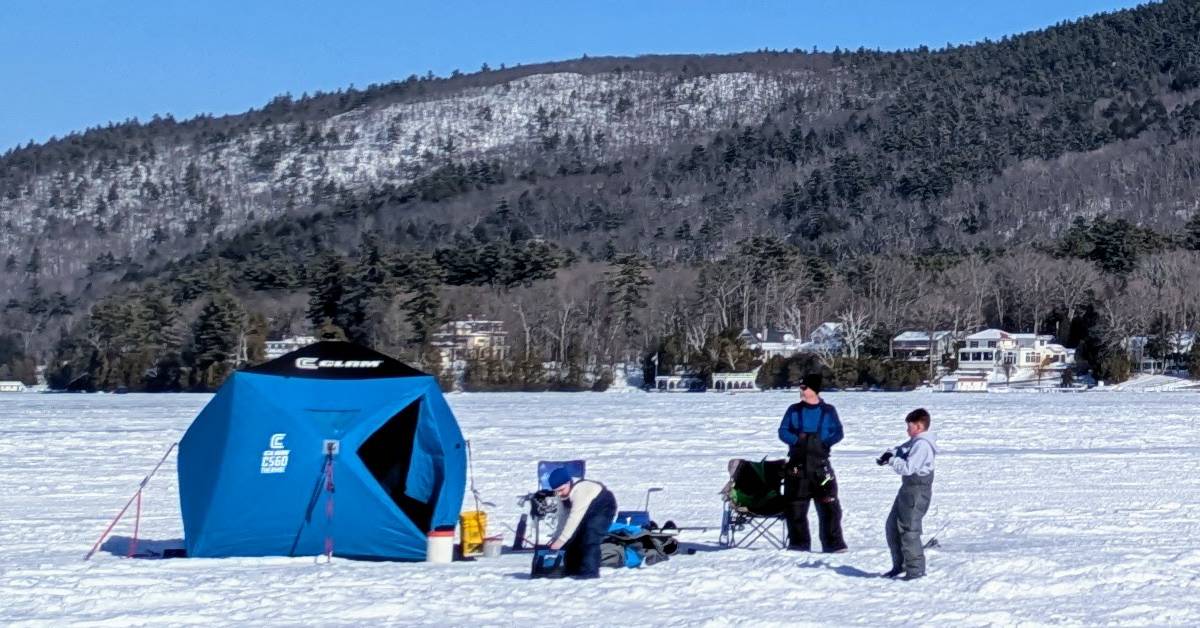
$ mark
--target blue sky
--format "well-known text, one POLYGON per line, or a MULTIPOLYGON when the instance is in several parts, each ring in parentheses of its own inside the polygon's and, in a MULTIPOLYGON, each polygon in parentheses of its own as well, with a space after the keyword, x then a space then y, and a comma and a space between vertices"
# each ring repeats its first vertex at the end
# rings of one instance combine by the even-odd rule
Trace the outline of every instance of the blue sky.
POLYGON ((145 0, 5 0, 0 6, 0 150, 113 121, 168 112, 181 119, 204 113, 235 113, 264 104, 275 95, 381 83, 431 71, 443 77, 455 69, 474 72, 485 62, 494 67, 589 56, 664 53, 721 53, 762 49, 905 48, 970 42, 1041 28, 1063 20, 1142 4, 1123 0, 792 0, 698 0, 577 2, 532 0, 507 2, 478 0, 406 1, 145 0))

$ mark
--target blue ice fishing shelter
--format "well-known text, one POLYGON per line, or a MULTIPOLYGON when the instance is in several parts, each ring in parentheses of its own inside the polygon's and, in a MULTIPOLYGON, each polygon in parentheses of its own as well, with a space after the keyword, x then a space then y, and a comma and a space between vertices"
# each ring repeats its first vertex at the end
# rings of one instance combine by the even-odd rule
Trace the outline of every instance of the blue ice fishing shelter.
POLYGON ((258 366, 233 373, 192 423, 179 445, 178 466, 181 505, 187 555, 199 557, 319 555, 330 545, 337 556, 401 560, 424 560, 427 532, 457 523, 466 482, 466 452, 462 433, 434 378, 382 354, 348 342, 318 342, 258 366))

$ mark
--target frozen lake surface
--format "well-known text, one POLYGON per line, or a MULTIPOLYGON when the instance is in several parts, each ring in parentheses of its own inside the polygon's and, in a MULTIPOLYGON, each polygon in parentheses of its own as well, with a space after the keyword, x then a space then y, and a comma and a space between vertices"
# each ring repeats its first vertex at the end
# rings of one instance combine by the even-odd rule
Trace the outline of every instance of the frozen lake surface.
MULTIPOLYGON (((0 395, 0 625, 252 624, 631 625, 953 625, 1051 624, 1200 625, 1200 397, 1190 393, 1133 394, 990 395, 834 393, 826 397, 839 408, 847 437, 834 451, 850 552, 836 555, 799 554, 768 549, 701 551, 638 570, 605 570, 600 581, 528 580, 528 554, 444 565, 281 558, 146 560, 122 558, 133 529, 125 521, 91 562, 80 560, 139 482, 206 403, 208 395, 0 395), (890 567, 882 528, 900 479, 872 461, 881 450, 904 441, 903 415, 919 405, 930 409, 941 446, 932 506, 925 522, 926 536, 939 529, 940 548, 928 550, 929 576, 916 582, 896 582, 870 577, 890 567)), ((650 502, 654 519, 712 528, 681 537, 704 548, 715 545, 728 459, 784 456, 775 428, 795 393, 705 394, 454 394, 447 397, 474 449, 477 487, 489 502, 492 533, 518 520, 517 496, 534 489, 536 460, 586 458, 589 476, 608 484, 624 507, 638 507, 650 486, 665 487, 650 502)), ((142 547, 182 545, 174 456, 150 483, 143 504, 142 547)))

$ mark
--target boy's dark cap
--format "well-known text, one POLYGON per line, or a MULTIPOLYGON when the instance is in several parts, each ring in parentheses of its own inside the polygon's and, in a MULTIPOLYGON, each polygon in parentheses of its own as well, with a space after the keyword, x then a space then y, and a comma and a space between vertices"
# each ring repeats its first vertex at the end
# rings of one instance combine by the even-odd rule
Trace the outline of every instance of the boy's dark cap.
POLYGON ((809 373, 804 376, 802 380, 802 385, 812 390, 817 393, 821 392, 822 386, 822 376, 818 373, 809 373))

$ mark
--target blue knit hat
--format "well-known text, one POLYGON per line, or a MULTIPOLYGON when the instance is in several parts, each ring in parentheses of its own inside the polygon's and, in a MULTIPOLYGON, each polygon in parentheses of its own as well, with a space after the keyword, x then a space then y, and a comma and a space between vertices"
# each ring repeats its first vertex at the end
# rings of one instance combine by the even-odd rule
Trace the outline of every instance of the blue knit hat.
POLYGON ((569 484, 572 479, 570 474, 565 467, 558 467, 549 474, 548 480, 548 484, 551 489, 556 489, 565 484, 569 484))

